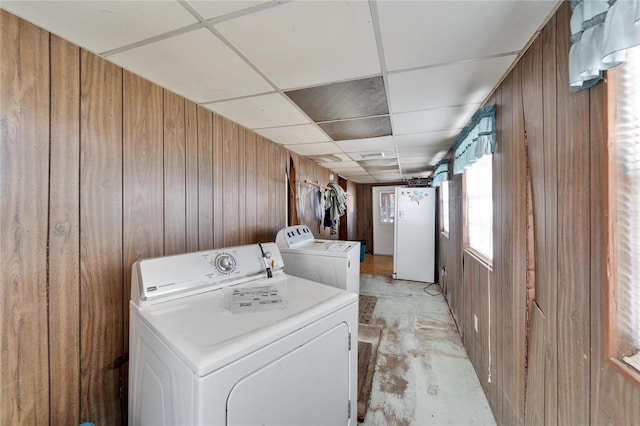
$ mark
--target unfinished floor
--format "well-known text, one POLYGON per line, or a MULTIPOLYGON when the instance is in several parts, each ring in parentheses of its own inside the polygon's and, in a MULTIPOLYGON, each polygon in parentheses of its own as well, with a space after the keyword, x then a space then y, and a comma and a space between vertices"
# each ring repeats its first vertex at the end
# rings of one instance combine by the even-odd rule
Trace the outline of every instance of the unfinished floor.
POLYGON ((436 284, 429 288, 423 283, 400 280, 393 280, 390 276, 361 273, 360 294, 376 296, 377 300, 370 323, 383 328, 379 346, 369 405, 365 418, 361 425, 494 425, 495 421, 475 372, 463 346, 445 300, 436 284))

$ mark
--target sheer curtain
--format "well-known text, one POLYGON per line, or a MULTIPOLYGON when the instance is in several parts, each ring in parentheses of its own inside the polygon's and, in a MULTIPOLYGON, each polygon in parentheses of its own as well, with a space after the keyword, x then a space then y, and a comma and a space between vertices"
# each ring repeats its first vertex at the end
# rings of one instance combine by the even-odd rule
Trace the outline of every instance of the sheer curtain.
POLYGON ((616 258, 618 325, 618 350, 621 355, 630 355, 640 351, 640 46, 628 51, 627 61, 616 70, 616 103, 615 154, 616 210, 612 212, 616 221, 616 258))
POLYGON ((617 66, 625 61, 627 49, 640 44, 640 0, 572 0, 571 35, 572 44, 569 55, 569 71, 570 91, 576 91, 592 87, 602 78, 602 71, 617 66))

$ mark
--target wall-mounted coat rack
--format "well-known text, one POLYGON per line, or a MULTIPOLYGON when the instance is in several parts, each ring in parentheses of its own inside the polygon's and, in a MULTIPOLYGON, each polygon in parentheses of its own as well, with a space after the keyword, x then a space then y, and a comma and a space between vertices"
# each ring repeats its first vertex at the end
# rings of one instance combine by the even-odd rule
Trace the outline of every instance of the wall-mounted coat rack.
POLYGON ((328 190, 331 189, 325 186, 323 186, 318 182, 314 182, 306 180, 304 180, 304 183, 307 184, 315 186, 325 190, 328 190))

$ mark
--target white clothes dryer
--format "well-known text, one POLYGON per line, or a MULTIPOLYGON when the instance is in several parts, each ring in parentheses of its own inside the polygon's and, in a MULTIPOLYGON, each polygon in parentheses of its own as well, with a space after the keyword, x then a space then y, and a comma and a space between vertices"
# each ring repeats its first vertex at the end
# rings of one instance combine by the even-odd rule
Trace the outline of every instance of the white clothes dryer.
POLYGON ((305 225, 297 225, 284 228, 277 233, 276 242, 284 260, 285 273, 318 282, 359 294, 360 268, 360 242, 356 241, 330 240, 316 239, 310 229, 305 225))
POLYGON ((274 242, 142 260, 133 264, 130 310, 129 424, 137 425, 356 425, 357 344, 358 298, 351 293, 284 273, 282 256, 274 242))

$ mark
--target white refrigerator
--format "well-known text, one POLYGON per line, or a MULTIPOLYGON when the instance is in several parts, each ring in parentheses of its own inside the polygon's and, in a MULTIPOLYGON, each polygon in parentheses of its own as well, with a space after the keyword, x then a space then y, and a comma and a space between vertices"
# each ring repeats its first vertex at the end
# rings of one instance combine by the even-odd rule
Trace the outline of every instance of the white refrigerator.
POLYGON ((436 190, 432 188, 411 188, 397 187, 395 195, 394 250, 394 269, 393 278, 400 279, 425 282, 434 282, 435 268, 435 234, 436 190))

